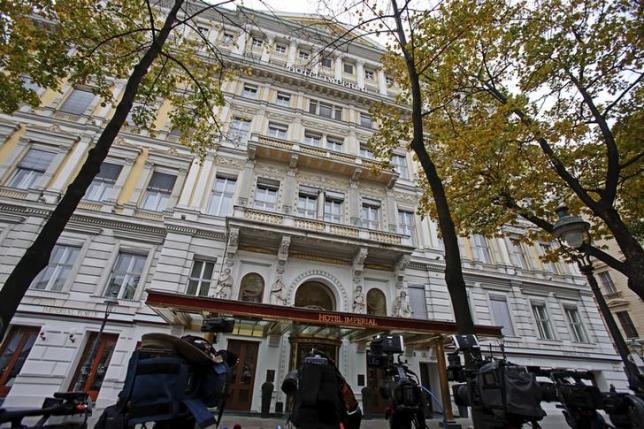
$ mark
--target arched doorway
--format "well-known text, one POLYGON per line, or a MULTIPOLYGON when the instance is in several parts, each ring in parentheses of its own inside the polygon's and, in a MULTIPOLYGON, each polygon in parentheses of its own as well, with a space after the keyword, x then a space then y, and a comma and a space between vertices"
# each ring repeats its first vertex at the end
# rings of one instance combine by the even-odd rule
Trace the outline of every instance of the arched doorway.
MULTIPOLYGON (((314 348, 325 353, 337 362, 338 356, 338 348, 340 344, 339 330, 335 328, 327 327, 322 328, 313 326, 313 327, 300 324, 294 324, 290 339, 291 345, 291 355, 290 364, 291 368, 299 368, 304 357, 314 348)), ((294 306, 324 311, 334 311, 336 308, 336 297, 330 288, 325 284, 319 281, 309 281, 302 284, 297 288, 294 301, 294 306)))

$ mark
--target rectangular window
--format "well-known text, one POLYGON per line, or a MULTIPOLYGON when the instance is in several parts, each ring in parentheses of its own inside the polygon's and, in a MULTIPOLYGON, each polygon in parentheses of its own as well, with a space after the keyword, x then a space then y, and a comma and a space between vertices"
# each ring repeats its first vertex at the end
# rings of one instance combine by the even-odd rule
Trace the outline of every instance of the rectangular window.
POLYGON ((380 229, 380 205, 376 202, 370 202, 363 202, 362 206, 361 217, 361 223, 362 227, 370 229, 380 229))
POLYGON ((255 38, 252 38, 252 49, 261 49, 263 46, 263 40, 255 38))
POLYGON ((639 338, 637 330, 628 312, 626 311, 620 311, 615 313, 623 329, 626 338, 639 338))
POLYGON ((209 31, 208 27, 200 26, 198 26, 197 29, 202 35, 207 35, 209 31))
MULTIPOLYGON (((547 261, 542 261, 544 269, 548 272, 555 274, 558 274, 559 272, 557 264, 555 262, 547 261)), ((545 244, 541 243, 542 256, 549 254, 551 252, 552 246, 549 244, 545 244)))
POLYGON ((309 100, 309 113, 321 116, 338 120, 342 120, 342 106, 333 105, 329 103, 325 103, 317 100, 309 100))
POLYGON ((412 317, 416 319, 427 319, 428 316, 427 311, 427 304, 425 288, 423 287, 408 287, 409 297, 409 301, 412 312, 412 317))
POLYGON ((308 61, 310 57, 310 51, 300 50, 298 54, 299 59, 304 61, 308 61))
POLYGON ((342 152, 343 148, 343 142, 344 142, 342 138, 333 136, 327 136, 326 141, 326 145, 327 149, 333 150, 335 151, 342 152))
POLYGON ((551 340, 555 338, 554 337, 547 310, 545 304, 541 303, 532 303, 532 309, 535 319, 537 325, 539 338, 547 340, 551 340))
POLYGON ((243 97, 250 98, 254 99, 257 98, 258 91, 258 87, 255 85, 248 84, 244 84, 242 94, 243 97))
POLYGON ((142 273, 148 256, 126 252, 120 252, 112 270, 106 291, 105 296, 111 296, 117 298, 129 300, 133 299, 138 286, 140 282, 142 273))
POLYGON ((525 269, 529 269, 528 260, 523 245, 517 239, 513 238, 509 238, 508 240, 510 244, 510 255, 513 266, 525 269))
POLYGON ((257 185, 255 199, 255 207, 263 210, 274 211, 276 208, 277 198, 277 194, 279 187, 279 183, 275 183, 271 181, 264 181, 258 180, 257 185))
POLYGON ((53 249, 47 267, 40 272, 33 281, 31 285, 33 289, 57 291, 61 291, 68 280, 72 269, 80 251, 80 247, 74 246, 56 244, 53 249))
POLYGON ((216 176, 208 209, 208 214, 219 216, 227 216, 232 213, 233 199, 236 183, 236 178, 226 177, 220 175, 216 176))
POLYGON ((285 54, 287 49, 286 45, 277 43, 275 46, 275 52, 278 54, 285 54))
POLYGON ((589 342, 587 338, 580 315, 577 309, 572 307, 565 307, 565 312, 568 323, 568 325, 574 341, 577 342, 584 343, 589 342))
POLYGON ((375 75, 374 71, 369 70, 365 70, 365 79, 367 80, 371 80, 371 81, 375 80, 375 75))
POLYGON ((321 145, 322 135, 308 131, 305 131, 304 142, 305 143, 313 146, 320 147, 321 145))
POLYGON ((392 157, 392 163, 394 167, 395 172, 397 172, 402 179, 409 179, 409 172, 407 164, 406 157, 404 156, 394 154, 392 157))
POLYGON ((13 325, 6 336, 0 348, 0 398, 5 398, 8 394, 23 366, 37 338, 40 328, 36 327, 20 326, 13 325))
POLYGON ((321 102, 319 108, 319 115, 322 116, 326 117, 331 118, 333 113, 333 106, 329 104, 321 102))
POLYGON ((196 296, 208 296, 214 271, 214 262, 202 260, 195 258, 189 279, 186 294, 196 296))
POLYGON ((144 197, 142 209, 156 211, 164 211, 167 207, 168 202, 172 193, 176 179, 175 175, 158 172, 154 172, 148 184, 144 197))
POLYGON ((118 340, 118 335, 114 334, 102 333, 97 343, 96 350, 92 347, 97 338, 97 332, 90 333, 72 382, 70 386, 70 390, 87 392, 92 400, 95 402, 108 369, 115 346, 118 340))
POLYGON ((328 57, 323 57, 321 61, 321 64, 323 68, 332 68, 332 62, 333 62, 332 58, 328 57))
POLYGON ((78 115, 86 114, 85 113, 90 105, 94 99, 95 95, 91 92, 87 90, 78 89, 74 89, 73 91, 63 104, 60 109, 63 112, 78 115))
POLYGON ((234 143, 241 144, 245 144, 248 142, 250 135, 250 130, 251 122, 250 120, 238 117, 235 117, 231 122, 229 132, 229 137, 234 143))
POLYGON ((20 189, 29 189, 35 186, 46 171, 51 161, 56 153, 39 149, 31 148, 19 163, 13 175, 8 184, 8 186, 20 189))
POLYGON ((372 119, 370 115, 365 113, 360 113, 360 125, 367 128, 372 128, 372 119))
POLYGON ((387 86, 393 86, 394 84, 394 83, 393 79, 389 77, 385 77, 385 81, 387 86))
POLYGON ((268 130, 268 135, 271 137, 282 139, 286 139, 287 137, 288 130, 288 126, 286 125, 270 122, 269 121, 268 130))
POLYGON ((224 45, 228 45, 233 43, 235 38, 234 34, 229 32, 225 32, 223 35, 223 40, 222 40, 224 45))
POLYGON ((346 63, 343 63, 343 67, 344 73, 351 74, 353 74, 354 70, 354 68, 353 64, 344 62, 346 63))
POLYGON ((490 306, 494 324, 502 327, 502 334, 505 336, 515 336, 509 309, 508 304, 505 297, 499 296, 490 296, 490 306))
POLYGON ((276 98, 276 102, 275 103, 279 105, 288 107, 290 106, 291 94, 282 92, 277 92, 276 98))
POLYGON ((317 204, 319 191, 317 189, 301 186, 299 191, 298 202, 298 215, 302 217, 310 218, 314 219, 317 218, 317 204))
POLYGON ((360 157, 371 159, 375 159, 375 156, 373 152, 365 145, 360 145, 359 154, 360 157))
POLYGON ((473 255, 475 260, 488 264, 492 262, 491 254, 489 249, 487 240, 484 236, 477 234, 473 235, 471 240, 472 246, 473 255))
POLYGON ((122 166, 117 164, 106 162, 102 162, 99 173, 95 177, 86 192, 84 198, 93 201, 102 201, 110 197, 114 185, 121 171, 122 166))
POLYGON ((342 223, 342 208, 344 197, 343 195, 338 193, 327 192, 325 193, 324 216, 324 220, 327 222, 342 223))
POLYGON ((608 271, 598 273, 598 276, 602 285, 605 294, 610 295, 614 294, 618 292, 612 279, 608 271))
POLYGON ((399 228, 399 232, 402 234, 407 235, 413 238, 415 235, 415 230, 414 213, 410 211, 398 210, 399 228))

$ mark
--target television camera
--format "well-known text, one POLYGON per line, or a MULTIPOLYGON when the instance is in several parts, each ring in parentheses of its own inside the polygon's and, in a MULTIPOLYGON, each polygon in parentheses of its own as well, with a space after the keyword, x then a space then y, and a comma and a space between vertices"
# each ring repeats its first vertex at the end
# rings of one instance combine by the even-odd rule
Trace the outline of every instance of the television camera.
POLYGON ((575 371, 564 369, 545 369, 538 367, 528 367, 512 364, 506 358, 482 357, 477 339, 474 335, 453 336, 456 352, 448 354, 448 380, 462 383, 451 386, 457 406, 471 406, 475 428, 480 429, 519 428, 525 423, 531 423, 535 428, 545 415, 540 402, 559 402, 569 427, 598 429, 610 427, 598 411, 603 409, 609 416, 612 424, 619 429, 644 427, 644 401, 635 395, 615 392, 601 392, 595 383, 594 374, 589 371, 575 371), (469 362, 463 366, 459 353, 469 354, 469 362), (549 378, 547 382, 537 381, 537 377, 549 378))
POLYGON ((380 388, 380 396, 389 403, 386 414, 391 429, 426 429, 424 412, 427 400, 421 389, 418 377, 401 359, 401 355, 404 351, 404 342, 401 335, 378 335, 372 340, 367 356, 367 365, 384 369, 387 380, 380 388), (394 354, 399 354, 396 360, 394 354))

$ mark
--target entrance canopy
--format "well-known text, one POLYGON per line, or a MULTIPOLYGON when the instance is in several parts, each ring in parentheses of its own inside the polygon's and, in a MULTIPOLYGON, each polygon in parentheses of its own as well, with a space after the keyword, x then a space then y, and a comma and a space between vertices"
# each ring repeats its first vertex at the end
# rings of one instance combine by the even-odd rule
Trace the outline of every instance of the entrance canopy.
MULTIPOLYGON (((261 337, 280 335, 290 332, 297 335, 309 335, 319 337, 347 338, 352 342, 368 342, 375 335, 383 333, 395 333, 404 335, 406 345, 428 345, 456 332, 456 326, 454 322, 368 315, 304 308, 192 296, 156 290, 147 290, 148 295, 145 303, 170 324, 179 324, 191 329, 200 329, 203 319, 213 314, 236 318, 235 334, 261 337)), ((475 325, 475 333, 482 337, 501 337, 501 327, 475 325)))

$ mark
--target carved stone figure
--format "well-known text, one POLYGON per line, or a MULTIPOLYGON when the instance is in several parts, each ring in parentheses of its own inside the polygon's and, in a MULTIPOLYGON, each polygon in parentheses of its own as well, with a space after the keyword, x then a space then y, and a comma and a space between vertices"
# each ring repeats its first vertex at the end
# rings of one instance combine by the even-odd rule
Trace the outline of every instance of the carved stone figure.
POLYGON ((226 267, 219 276, 217 289, 215 295, 216 298, 224 299, 228 299, 230 297, 232 290, 233 280, 230 268, 226 267))
POLYGON ((364 293, 362 292, 362 288, 361 286, 357 286, 355 290, 355 295, 353 303, 353 309, 354 313, 365 313, 366 307, 366 302, 364 293))
POLYGON ((282 280, 281 276, 278 276, 274 282, 271 289, 271 304, 283 305, 287 305, 287 301, 284 295, 284 284, 282 280))
POLYGON ((406 290, 402 290, 398 296, 395 300, 393 304, 393 315, 396 317, 403 317, 408 318, 412 316, 412 311, 408 299, 406 290))

